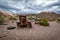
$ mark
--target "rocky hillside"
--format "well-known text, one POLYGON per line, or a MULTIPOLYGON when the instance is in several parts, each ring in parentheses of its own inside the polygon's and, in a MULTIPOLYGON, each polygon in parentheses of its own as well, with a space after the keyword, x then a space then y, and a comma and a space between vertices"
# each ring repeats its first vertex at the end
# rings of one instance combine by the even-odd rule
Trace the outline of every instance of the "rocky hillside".
MULTIPOLYGON (((57 14, 53 12, 40 12, 42 13, 34 14, 24 14, 27 16, 36 16, 38 18, 46 18, 50 20, 54 20, 55 19, 60 18, 60 14, 57 14)), ((0 16, 2 16, 6 18, 12 17, 11 16, 19 18, 18 17, 18 15, 17 14, 13 14, 1 11, 0 12, 0 16)))
POLYGON ((11 16, 9 13, 2 11, 0 11, 0 16, 11 16))
POLYGON ((57 14, 53 12, 40 12, 42 13, 38 13, 36 16, 39 18, 46 18, 50 20, 53 20, 57 18, 60 18, 60 14, 57 14))
POLYGON ((9 21, 9 18, 12 17, 18 17, 16 16, 18 15, 9 13, 2 11, 0 11, 0 17, 1 15, 4 19, 4 21, 9 21))
POLYGON ((60 14, 58 14, 54 12, 40 12, 42 13, 34 14, 29 14, 31 15, 28 14, 27 16, 36 16, 38 18, 46 18, 50 20, 54 20, 58 18, 60 18, 60 14))
POLYGON ((60 18, 60 14, 57 14, 57 17, 60 18))
POLYGON ((17 16, 19 15, 15 14, 9 13, 2 11, 0 11, 0 16, 6 16, 4 17, 14 16, 12 17, 17 16))

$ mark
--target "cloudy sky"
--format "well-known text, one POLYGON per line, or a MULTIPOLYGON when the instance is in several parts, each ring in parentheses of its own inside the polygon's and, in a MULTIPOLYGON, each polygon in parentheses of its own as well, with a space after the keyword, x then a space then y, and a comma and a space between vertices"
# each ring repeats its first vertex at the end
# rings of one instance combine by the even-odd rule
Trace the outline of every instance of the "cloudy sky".
POLYGON ((27 13, 38 13, 44 11, 52 11, 58 13, 60 13, 60 0, 0 0, 0 10, 1 10, 13 13, 18 13, 22 14, 27 13))

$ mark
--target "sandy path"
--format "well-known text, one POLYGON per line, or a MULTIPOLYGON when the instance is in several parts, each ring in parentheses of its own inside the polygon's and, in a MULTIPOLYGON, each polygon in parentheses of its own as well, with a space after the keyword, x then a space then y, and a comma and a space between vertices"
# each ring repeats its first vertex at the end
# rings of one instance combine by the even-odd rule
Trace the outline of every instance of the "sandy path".
POLYGON ((16 29, 18 28, 11 30, 7 30, 6 28, 11 25, 16 26, 16 23, 9 23, 9 25, 0 26, 0 37, 3 37, 1 38, 0 39, 1 40, 60 40, 60 23, 54 22, 49 22, 50 26, 49 24, 49 27, 39 26, 40 25, 35 25, 33 21, 32 23, 33 28, 32 26, 32 28, 26 28, 22 29, 24 28, 16 29))

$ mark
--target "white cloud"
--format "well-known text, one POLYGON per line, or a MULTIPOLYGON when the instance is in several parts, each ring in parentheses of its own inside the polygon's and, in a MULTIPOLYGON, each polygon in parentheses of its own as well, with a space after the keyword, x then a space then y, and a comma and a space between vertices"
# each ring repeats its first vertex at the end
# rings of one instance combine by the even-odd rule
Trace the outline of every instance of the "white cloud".
POLYGON ((52 4, 58 2, 58 0, 36 0, 34 5, 38 5, 47 6, 52 4))
POLYGON ((35 3, 36 5, 40 5, 44 3, 46 1, 44 0, 36 0, 35 3))
POLYGON ((58 2, 56 1, 45 1, 42 6, 48 6, 52 4, 58 2))

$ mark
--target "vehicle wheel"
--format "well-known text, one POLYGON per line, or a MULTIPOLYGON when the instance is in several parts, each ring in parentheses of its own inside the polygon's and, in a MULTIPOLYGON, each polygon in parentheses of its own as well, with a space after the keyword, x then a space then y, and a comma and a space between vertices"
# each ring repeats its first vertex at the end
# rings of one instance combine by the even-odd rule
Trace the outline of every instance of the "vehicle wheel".
POLYGON ((32 28, 32 26, 31 22, 28 22, 28 28, 32 28))

